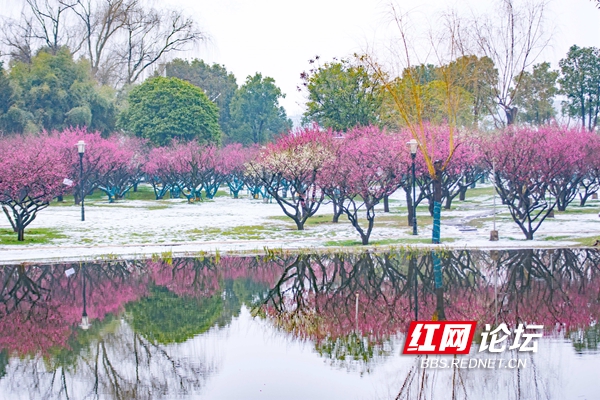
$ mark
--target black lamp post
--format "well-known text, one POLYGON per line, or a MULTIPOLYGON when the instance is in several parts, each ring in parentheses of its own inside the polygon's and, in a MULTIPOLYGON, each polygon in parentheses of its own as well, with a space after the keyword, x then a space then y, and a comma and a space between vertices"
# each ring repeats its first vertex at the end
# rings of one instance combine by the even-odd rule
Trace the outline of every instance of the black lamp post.
POLYGON ((411 139, 407 144, 410 146, 410 150, 412 161, 412 174, 413 204, 413 235, 417 235, 417 226, 416 205, 416 189, 415 182, 416 178, 415 167, 415 163, 416 155, 418 147, 418 143, 415 139, 411 139))
POLYGON ((85 142, 81 139, 77 144, 79 157, 80 171, 80 185, 81 207, 81 221, 85 221, 84 200, 85 195, 83 177, 83 156, 85 152, 85 142))

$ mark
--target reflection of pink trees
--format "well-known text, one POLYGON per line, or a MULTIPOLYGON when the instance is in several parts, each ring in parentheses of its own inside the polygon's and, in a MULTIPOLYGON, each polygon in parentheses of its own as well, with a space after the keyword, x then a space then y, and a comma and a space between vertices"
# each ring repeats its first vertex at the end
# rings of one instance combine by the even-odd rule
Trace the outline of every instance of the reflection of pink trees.
POLYGON ((0 301, 0 347, 21 354, 47 353, 53 347, 65 347, 72 334, 76 332, 75 328, 81 321, 83 304, 82 291, 83 279, 87 280, 86 297, 88 314, 91 320, 102 320, 106 315, 120 312, 125 304, 144 295, 146 289, 140 285, 140 278, 124 264, 116 263, 112 265, 88 265, 80 269, 79 265, 43 266, 6 266, 0 272, 0 279, 3 285, 0 301), (68 279, 65 275, 65 271, 73 266, 78 271, 68 279))
MULTIPOLYGON (((414 313, 414 295, 417 290, 419 319, 426 320, 432 317, 436 309, 436 298, 431 254, 392 253, 379 255, 367 253, 360 255, 335 255, 331 257, 303 255, 290 259, 282 277, 270 292, 264 307, 266 314, 280 327, 298 337, 315 341, 318 348, 330 346, 340 340, 347 344, 349 335, 363 337, 369 343, 382 343, 392 336, 404 332, 414 313), (415 273, 418 277, 419 286, 415 286, 415 273)), ((588 327, 600 318, 600 277, 598 267, 600 258, 595 251, 556 250, 551 254, 542 250, 522 250, 490 253, 461 251, 440 254, 443 265, 445 315, 450 320, 478 320, 480 328, 484 323, 506 322, 510 327, 522 323, 538 323, 550 330, 558 323, 574 328, 588 327), (498 294, 497 303, 494 298, 495 287, 498 294)))
POLYGON ((498 287, 500 307, 498 319, 514 324, 521 322, 533 322, 544 324, 548 329, 560 323, 573 328, 587 327, 600 317, 600 273, 599 267, 600 259, 596 251, 582 250, 557 249, 548 251, 536 250, 508 251, 500 253, 497 260, 492 265, 500 270, 500 282, 498 287))
POLYGON ((165 261, 151 261, 146 264, 154 284, 164 287, 179 296, 198 298, 206 298, 219 294, 223 286, 223 280, 250 279, 255 282, 270 285, 275 283, 281 270, 278 265, 270 261, 264 262, 261 258, 241 257, 227 257, 216 259, 212 257, 205 257, 201 258, 182 258, 165 261))

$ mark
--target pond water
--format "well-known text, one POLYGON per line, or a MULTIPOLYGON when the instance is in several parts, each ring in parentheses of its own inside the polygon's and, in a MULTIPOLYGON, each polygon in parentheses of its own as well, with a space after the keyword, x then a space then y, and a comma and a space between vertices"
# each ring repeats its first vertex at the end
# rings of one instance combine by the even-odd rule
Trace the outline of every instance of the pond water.
POLYGON ((551 250, 477 251, 301 254, 279 253, 248 257, 205 257, 135 261, 115 260, 82 263, 5 265, 0 271, 0 399, 599 399, 600 393, 600 252, 590 249, 557 249, 551 250), (458 361, 486 358, 513 362, 519 368, 459 368, 453 356, 419 356, 402 354, 408 327, 412 320, 430 321, 437 318, 452 321, 477 321, 477 330, 470 354, 455 356, 458 361), (503 323, 513 330, 519 323, 545 326, 536 353, 510 350, 500 353, 478 352, 483 327, 503 323), (424 363, 448 361, 449 368, 424 368, 424 363))

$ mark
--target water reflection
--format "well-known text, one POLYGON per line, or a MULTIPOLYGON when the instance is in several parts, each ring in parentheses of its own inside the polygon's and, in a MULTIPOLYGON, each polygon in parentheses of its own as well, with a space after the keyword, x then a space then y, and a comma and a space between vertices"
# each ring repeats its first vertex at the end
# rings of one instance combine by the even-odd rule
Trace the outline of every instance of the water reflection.
MULTIPOLYGON (((273 254, 256 257, 207 257, 144 261, 119 261, 50 265, 28 264, 0 268, 0 397, 51 398, 111 398, 126 399, 200 396, 208 383, 226 366, 219 350, 205 344, 212 335, 226 340, 226 330, 247 307, 258 322, 262 320, 265 340, 276 333, 311 347, 330 367, 367 377, 386 363, 400 362, 398 380, 390 383, 391 398, 418 398, 451 388, 453 398, 470 398, 485 388, 506 395, 498 398, 525 398, 548 394, 543 367, 503 374, 512 390, 474 384, 481 376, 453 369, 446 374, 418 368, 419 358, 399 356, 405 330, 412 319, 477 320, 479 324, 505 322, 511 327, 521 322, 545 325, 546 335, 570 343, 572 353, 591 356, 599 353, 600 255, 593 249, 479 251, 324 254, 273 254), (88 315, 89 329, 83 329, 82 316, 88 315), (436 258, 441 262, 441 270, 436 270, 436 258), (533 382, 536 390, 523 388, 533 382)), ((557 365, 554 373, 570 374, 557 365)), ((540 363, 532 357, 533 366, 540 363)))

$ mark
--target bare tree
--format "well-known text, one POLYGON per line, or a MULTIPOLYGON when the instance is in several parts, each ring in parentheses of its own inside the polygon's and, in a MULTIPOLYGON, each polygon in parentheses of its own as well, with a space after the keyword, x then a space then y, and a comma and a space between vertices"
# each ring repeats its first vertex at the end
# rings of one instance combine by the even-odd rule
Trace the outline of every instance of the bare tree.
POLYGON ((120 59, 120 63, 125 69, 124 84, 130 84, 138 80, 148 68, 170 53, 181 51, 190 43, 205 39, 204 34, 198 30, 193 19, 185 17, 181 12, 177 11, 160 12, 154 9, 145 10, 141 7, 137 7, 128 14, 123 28, 126 39, 124 46, 119 46, 117 53, 120 59))
POLYGON ((12 60, 30 63, 32 58, 34 45, 32 44, 33 36, 33 20, 22 13, 20 21, 10 20, 5 20, 2 25, 2 31, 4 34, 2 38, 2 42, 8 49, 7 53, 12 60))
POLYGON ((118 34, 119 30, 123 28, 127 20, 127 16, 138 6, 139 0, 77 0, 77 4, 73 7, 73 11, 79 18, 83 34, 83 39, 82 51, 89 60, 91 68, 92 75, 104 84, 108 83, 111 73, 115 69, 116 61, 111 55, 112 51, 111 42, 118 34))
POLYGON ((150 68, 171 54, 185 49, 188 45, 206 39, 204 33, 199 30, 195 21, 179 11, 158 9, 148 6, 141 0, 25 0, 25 6, 18 20, 4 20, 2 42, 9 49, 7 53, 14 59, 30 63, 33 54, 40 48, 44 47, 53 53, 65 45, 74 54, 85 57, 89 60, 92 75, 102 84, 131 84, 144 77, 150 68))
POLYGON ((33 38, 40 41, 54 54, 61 46, 68 46, 74 53, 77 49, 78 45, 75 32, 70 25, 68 19, 68 11, 72 9, 75 4, 75 0, 26 0, 31 17, 32 27, 31 33, 33 38))
POLYGON ((505 123, 509 125, 514 123, 518 109, 512 105, 519 88, 524 71, 533 64, 550 42, 550 33, 545 30, 546 16, 546 0, 532 0, 521 6, 517 6, 515 0, 499 0, 498 7, 494 10, 494 14, 485 16, 477 15, 472 18, 471 29, 476 52, 491 59, 498 71, 498 78, 494 93, 495 99, 500 109, 492 114, 496 125, 501 126, 505 123), (504 112, 503 116, 497 111, 504 112))

